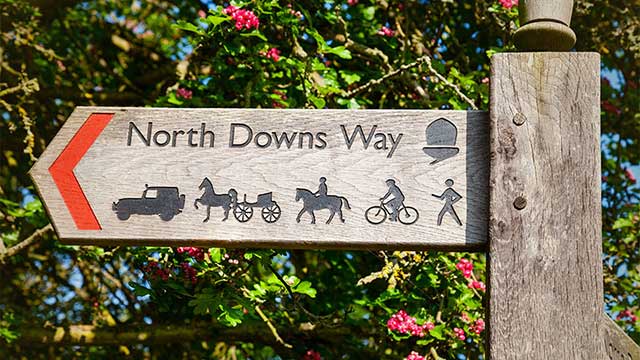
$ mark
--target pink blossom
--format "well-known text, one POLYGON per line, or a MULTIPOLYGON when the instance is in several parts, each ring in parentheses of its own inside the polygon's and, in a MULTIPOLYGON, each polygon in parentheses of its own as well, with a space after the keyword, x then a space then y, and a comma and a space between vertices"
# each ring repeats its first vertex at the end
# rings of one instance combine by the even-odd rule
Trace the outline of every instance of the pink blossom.
POLYGON ((407 360, 426 360, 426 357, 425 357, 414 351, 413 351, 404 359, 407 360))
POLYGON ((147 265, 142 268, 143 271, 148 278, 152 280, 162 279, 164 281, 168 280, 170 274, 168 270, 163 268, 160 264, 155 261, 149 261, 147 265))
POLYGON ((236 7, 232 5, 230 5, 224 9, 223 13, 232 17, 235 22, 235 26, 237 30, 247 29, 258 28, 259 24, 259 20, 255 14, 250 10, 241 9, 236 7))
POLYGON ((467 338, 466 337, 464 330, 456 327, 456 328, 453 329, 454 334, 455 334, 458 339, 463 341, 467 338))
POLYGON ((622 311, 617 315, 616 319, 618 320, 622 320, 626 319, 626 321, 633 323, 637 322, 638 318, 630 309, 627 309, 622 311))
POLYGON ((280 57, 280 50, 279 50, 276 48, 272 48, 267 51, 265 56, 270 59, 271 59, 276 62, 279 61, 280 57))
POLYGON ((517 6, 518 4, 518 0, 499 0, 500 4, 505 8, 507 9, 511 9, 513 6, 517 6))
POLYGON ((179 254, 186 254, 198 261, 200 261, 204 260, 204 249, 195 247, 178 247, 175 251, 179 254))
POLYGON ((192 98, 192 93, 194 93, 190 90, 185 88, 178 88, 180 89, 176 90, 176 96, 180 98, 187 99, 187 100, 192 98))
POLYGON ((481 83, 484 84, 488 84, 490 82, 490 78, 489 77, 485 77, 481 79, 481 83))
POLYGON ((472 274, 473 270, 473 264, 470 260, 463 258, 462 257, 456 265, 456 268, 461 271, 464 277, 466 278, 470 278, 472 274))
POLYGON ((180 266, 183 272, 183 274, 186 280, 189 280, 194 285, 197 281, 196 276, 197 272, 189 263, 185 262, 184 262, 180 264, 180 266))
POLYGON ((466 323, 470 322, 470 319, 467 313, 462 313, 461 317, 462 318, 460 319, 466 323))
POLYGON ((474 289, 479 289, 477 290, 485 291, 486 289, 486 287, 484 283, 479 281, 473 280, 468 285, 469 288, 474 289))
POLYGON ((392 37, 395 35, 395 31, 385 26, 384 26, 376 33, 379 35, 387 37, 392 37))
POLYGON ((483 319, 477 319, 474 324, 470 325, 469 328, 470 331, 476 334, 480 334, 485 328, 485 323, 483 319))
POLYGON ((203 10, 198 10, 197 15, 201 18, 205 18, 206 16, 206 12, 203 10))
POLYGON ((435 325, 431 322, 427 322, 422 325, 418 325, 415 318, 409 315, 403 310, 399 310, 396 314, 392 315, 391 318, 387 321, 387 325, 388 329, 392 331, 396 331, 402 334, 410 334, 413 336, 423 337, 430 331, 434 329, 435 325))
POLYGON ((358 4, 358 0, 348 0, 347 2, 349 6, 353 6, 358 4))
POLYGON ((303 355, 302 360, 322 360, 320 353, 314 350, 310 349, 303 355))
POLYGON ((637 180, 635 176, 631 170, 629 169, 625 169, 625 174, 627 178, 631 183, 635 184, 637 180))

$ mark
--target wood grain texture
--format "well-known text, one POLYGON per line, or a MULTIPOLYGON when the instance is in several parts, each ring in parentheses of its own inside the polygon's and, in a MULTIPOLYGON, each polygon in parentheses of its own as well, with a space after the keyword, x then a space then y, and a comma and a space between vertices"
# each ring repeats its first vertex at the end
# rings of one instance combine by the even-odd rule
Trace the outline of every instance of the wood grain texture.
POLYGON ((608 357, 605 358, 608 360, 640 360, 640 346, 633 341, 614 321, 610 319, 608 315, 604 314, 602 316, 604 335, 603 339, 608 357))
MULTIPOLYGON (((486 244, 488 201, 488 114, 480 111, 369 110, 365 111, 330 110, 199 109, 167 109, 80 107, 75 110, 34 167, 31 172, 62 241, 72 244, 255 247, 348 249, 451 249, 482 250, 486 244), (116 114, 75 168, 74 173, 101 226, 101 230, 78 230, 47 170, 91 113, 112 113, 116 114), (261 217, 261 207, 256 207, 250 220, 241 224, 230 214, 228 221, 221 221, 224 211, 219 207, 211 207, 211 220, 205 224, 206 210, 201 206, 194 208, 194 200, 202 195, 199 185, 206 176, 211 180, 216 193, 226 193, 231 187, 237 191, 240 202, 247 193, 247 202, 256 202, 258 194, 270 192, 282 211, 282 217, 274 223, 266 223, 261 217), (146 186, 177 186, 186 199, 183 212, 167 222, 156 216, 132 215, 126 222, 117 218, 111 205, 120 199, 140 197, 146 186), (292 148, 271 146, 259 149, 254 142, 242 148, 228 148, 231 123, 247 123, 255 132, 297 132, 326 133, 326 148, 299 148, 297 137, 292 148), (346 196, 352 210, 343 209, 345 224, 340 223, 337 214, 331 224, 325 224, 329 210, 316 210, 317 223, 312 225, 306 213, 297 224, 296 217, 303 204, 296 201, 296 187, 316 191, 321 176, 327 177, 328 194, 346 196), (405 204, 419 210, 417 223, 408 226, 388 221, 372 226, 363 216, 387 191, 385 180, 394 178, 405 196, 405 204), (440 118, 446 118, 456 126, 458 154, 430 166, 432 159, 424 153, 426 126, 440 118), (202 123, 215 134, 213 147, 209 147, 209 136, 205 138, 204 147, 188 145, 187 135, 179 136, 175 146, 147 146, 134 131, 130 147, 127 141, 131 121, 146 135, 147 123, 153 122, 153 131, 201 130, 202 123), (340 125, 344 125, 349 136, 357 124, 361 125, 366 137, 374 124, 378 133, 403 135, 395 152, 389 157, 390 150, 376 150, 373 142, 364 150, 359 135, 350 150, 346 145, 340 125), (455 180, 453 187, 463 198, 453 206, 464 226, 458 225, 449 214, 445 215, 441 226, 437 226, 437 217, 445 202, 431 195, 444 193, 446 179, 455 180)), ((267 136, 261 136, 261 144, 267 143, 267 136)), ((200 144, 199 133, 192 142, 200 144)), ((157 139, 164 142, 164 134, 157 139)))
POLYGON ((490 121, 490 202, 488 274, 489 282, 489 352, 491 360, 535 359, 603 359, 605 355, 601 335, 603 306, 600 172, 599 55, 594 53, 508 53, 492 57, 490 121), (519 196, 526 200, 526 206, 521 210, 515 209, 514 202, 519 196), (512 119, 520 112, 526 119, 522 125, 516 125, 512 119))

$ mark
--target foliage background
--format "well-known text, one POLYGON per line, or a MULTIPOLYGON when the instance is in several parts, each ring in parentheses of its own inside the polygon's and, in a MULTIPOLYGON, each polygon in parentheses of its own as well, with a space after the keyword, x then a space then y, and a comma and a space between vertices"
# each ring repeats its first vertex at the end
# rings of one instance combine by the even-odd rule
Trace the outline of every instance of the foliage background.
MULTIPOLYGON (((480 359, 484 351, 484 331, 475 327, 484 315, 484 291, 468 288, 471 280, 484 281, 484 258, 481 254, 389 252, 189 250, 165 248, 108 248, 63 246, 57 242, 27 172, 76 105, 218 107, 488 109, 489 57, 496 52, 512 50, 511 36, 517 25, 517 10, 494 0, 460 1, 258 1, 233 3, 256 14, 259 27, 238 30, 233 19, 223 9, 229 4, 206 1, 0 0, 0 358, 100 358, 127 356, 134 358, 306 359, 361 358, 402 359, 412 351, 431 359, 480 359), (432 322, 435 327, 422 338, 389 329, 387 321, 402 308, 421 325, 432 322), (456 266, 462 257, 474 263, 473 278, 466 278, 456 266), (463 329, 466 338, 462 341, 453 328, 463 329), (79 345, 90 338, 94 345, 79 345)), ((638 68, 640 57, 640 4, 621 0, 598 1, 577 0, 572 25, 578 36, 577 51, 598 51, 602 57, 603 254, 606 310, 639 343, 640 335, 638 288, 640 277, 638 190, 632 166, 640 164, 638 68)))

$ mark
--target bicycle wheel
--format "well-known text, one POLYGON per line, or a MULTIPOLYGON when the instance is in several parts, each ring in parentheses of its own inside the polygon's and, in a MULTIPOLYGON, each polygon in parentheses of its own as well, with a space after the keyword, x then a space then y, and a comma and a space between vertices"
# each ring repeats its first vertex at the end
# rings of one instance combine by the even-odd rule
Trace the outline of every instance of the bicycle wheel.
POLYGON ((385 221, 387 217, 387 213, 383 207, 379 206, 373 206, 366 210, 365 215, 366 220, 370 223, 376 225, 381 223, 385 221))
POLYGON ((398 215, 398 219, 402 224, 409 225, 415 223, 418 219, 419 215, 418 210, 412 207, 405 207, 399 211, 398 215))

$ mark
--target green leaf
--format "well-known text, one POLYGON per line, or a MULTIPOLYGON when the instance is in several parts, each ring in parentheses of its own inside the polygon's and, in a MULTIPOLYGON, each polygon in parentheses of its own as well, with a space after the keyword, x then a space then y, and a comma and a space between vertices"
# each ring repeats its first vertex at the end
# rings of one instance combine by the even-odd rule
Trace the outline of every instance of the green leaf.
POLYGON ((226 21, 230 20, 232 18, 227 16, 210 15, 205 19, 207 23, 211 24, 215 27, 226 21))
POLYGON ((620 218, 616 220, 613 226, 613 229, 620 229, 625 227, 629 227, 633 226, 633 223, 631 219, 625 218, 620 218))
POLYGON ((267 38, 256 29, 253 30, 253 31, 246 33, 241 33, 240 35, 244 37, 257 37, 264 41, 267 41, 267 38))
POLYGON ((307 295, 312 298, 315 298, 317 292, 312 286, 311 282, 307 281, 302 281, 295 287, 291 290, 295 293, 301 293, 307 295))
POLYGON ((218 263, 221 262, 222 258, 221 248, 211 248, 209 252, 211 259, 214 263, 218 263))
POLYGON ((350 85, 361 80, 361 76, 357 73, 348 71, 341 71, 340 74, 341 76, 348 85, 350 85))
POLYGON ((368 21, 372 21, 373 20, 375 16, 375 12, 376 8, 373 6, 369 6, 371 7, 365 7, 362 11, 362 13, 364 20, 368 21))
POLYGON ((312 102, 317 109, 322 109, 325 107, 326 103, 326 101, 322 98, 317 97, 313 95, 309 95, 308 99, 312 102))
POLYGON ((327 47, 323 49, 324 52, 333 54, 341 58, 346 59, 352 59, 351 52, 343 46, 332 47, 327 47))
POLYGON ((133 291, 136 296, 143 296, 152 295, 153 291, 150 289, 132 281, 130 283, 129 281, 129 286, 133 288, 133 291))
POLYGON ((183 20, 178 20, 173 26, 176 28, 186 31, 195 33, 199 35, 203 35, 205 34, 203 30, 197 26, 191 23, 187 22, 183 20))
POLYGON ((445 338, 443 332, 445 328, 445 324, 441 324, 434 327, 429 333, 431 336, 439 340, 445 340, 445 338))

